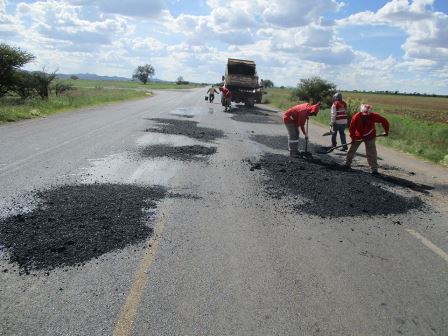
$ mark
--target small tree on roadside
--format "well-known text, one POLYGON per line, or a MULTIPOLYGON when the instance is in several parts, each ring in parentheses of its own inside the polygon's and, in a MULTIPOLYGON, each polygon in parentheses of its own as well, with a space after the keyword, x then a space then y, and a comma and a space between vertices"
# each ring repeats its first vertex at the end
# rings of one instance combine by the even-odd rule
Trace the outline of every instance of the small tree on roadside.
POLYGON ((176 81, 176 84, 179 85, 183 84, 184 80, 185 79, 181 76, 179 76, 176 81))
POLYGON ((36 92, 36 88, 34 76, 30 72, 21 70, 18 70, 14 72, 12 81, 11 90, 14 92, 24 100, 33 96, 36 92))
POLYGON ((148 79, 150 80, 155 73, 155 70, 153 66, 149 64, 147 64, 142 66, 138 66, 134 72, 133 77, 134 79, 138 79, 140 81, 144 84, 148 83, 148 79))
POLYGON ((316 76, 308 79, 301 79, 293 93, 294 96, 303 101, 307 101, 313 103, 321 102, 330 106, 332 102, 332 97, 336 92, 336 85, 316 76))
POLYGON ((264 79, 263 82, 263 87, 266 88, 270 88, 274 87, 274 83, 270 80, 268 79, 264 79))
POLYGON ((28 52, 24 51, 19 48, 10 46, 4 43, 0 43, 0 97, 4 96, 8 91, 12 88, 14 79, 14 73, 24 65, 35 59, 35 56, 28 52))
POLYGON ((57 70, 51 73, 47 73, 44 68, 42 71, 37 71, 32 73, 34 80, 35 85, 35 89, 37 93, 43 100, 47 100, 49 96, 51 82, 56 78, 56 74, 57 70))

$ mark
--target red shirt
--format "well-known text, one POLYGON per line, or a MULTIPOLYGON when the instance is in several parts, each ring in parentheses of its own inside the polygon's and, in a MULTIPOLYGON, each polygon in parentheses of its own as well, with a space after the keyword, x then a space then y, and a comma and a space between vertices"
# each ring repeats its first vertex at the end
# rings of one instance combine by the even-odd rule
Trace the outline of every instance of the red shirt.
POLYGON ((225 87, 221 87, 223 88, 220 88, 220 92, 221 90, 225 98, 231 98, 232 96, 232 94, 230 90, 225 87))
POLYGON ((285 111, 283 115, 283 120, 285 124, 293 123, 299 126, 303 127, 310 113, 311 109, 311 105, 307 103, 303 103, 292 107, 285 111))
POLYGON ((381 123, 384 129, 385 134, 389 132, 389 123, 386 118, 383 117, 376 113, 367 114, 366 112, 358 112, 352 117, 349 129, 350 137, 354 140, 370 140, 375 138, 376 134, 375 123, 381 123))

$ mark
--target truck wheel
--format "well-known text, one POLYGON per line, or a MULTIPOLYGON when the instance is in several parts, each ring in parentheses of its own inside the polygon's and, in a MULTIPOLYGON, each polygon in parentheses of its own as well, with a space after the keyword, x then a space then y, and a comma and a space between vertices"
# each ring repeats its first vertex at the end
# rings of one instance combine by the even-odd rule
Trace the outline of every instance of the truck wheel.
POLYGON ((246 107, 253 108, 254 106, 254 101, 246 101, 245 104, 246 107))

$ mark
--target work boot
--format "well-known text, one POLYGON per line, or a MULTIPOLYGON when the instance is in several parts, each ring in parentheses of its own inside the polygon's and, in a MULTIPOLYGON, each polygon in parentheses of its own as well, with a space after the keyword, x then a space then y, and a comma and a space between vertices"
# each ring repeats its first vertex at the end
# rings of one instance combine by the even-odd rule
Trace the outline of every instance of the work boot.
POLYGON ((342 147, 341 151, 345 151, 344 152, 348 150, 348 147, 342 147))
POLYGON ((299 152, 295 151, 290 151, 290 157, 294 158, 298 158, 300 157, 299 152))
POLYGON ((379 173, 377 168, 372 168, 371 173, 371 175, 375 176, 379 176, 381 174, 379 173))

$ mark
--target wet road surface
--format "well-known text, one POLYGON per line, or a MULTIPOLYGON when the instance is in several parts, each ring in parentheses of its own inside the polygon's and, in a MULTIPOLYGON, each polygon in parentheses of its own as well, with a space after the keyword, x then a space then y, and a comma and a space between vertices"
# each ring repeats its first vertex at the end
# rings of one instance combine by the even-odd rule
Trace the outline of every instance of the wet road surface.
POLYGON ((250 111, 239 105, 230 113, 224 113, 218 101, 213 104, 203 101, 203 89, 183 91, 161 91, 153 98, 66 113, 47 118, 0 126, 1 155, 0 170, 0 334, 5 335, 417 335, 446 335, 448 331, 446 308, 448 304, 448 220, 443 198, 447 189, 445 171, 436 169, 437 179, 426 176, 427 166, 417 161, 398 161, 385 155, 380 162, 388 178, 375 178, 366 173, 365 158, 358 155, 354 172, 343 172, 339 166, 343 159, 339 152, 328 155, 317 154, 314 150, 324 143, 317 126, 311 126, 312 158, 307 160, 287 158, 286 133, 278 113, 264 106, 250 111))

